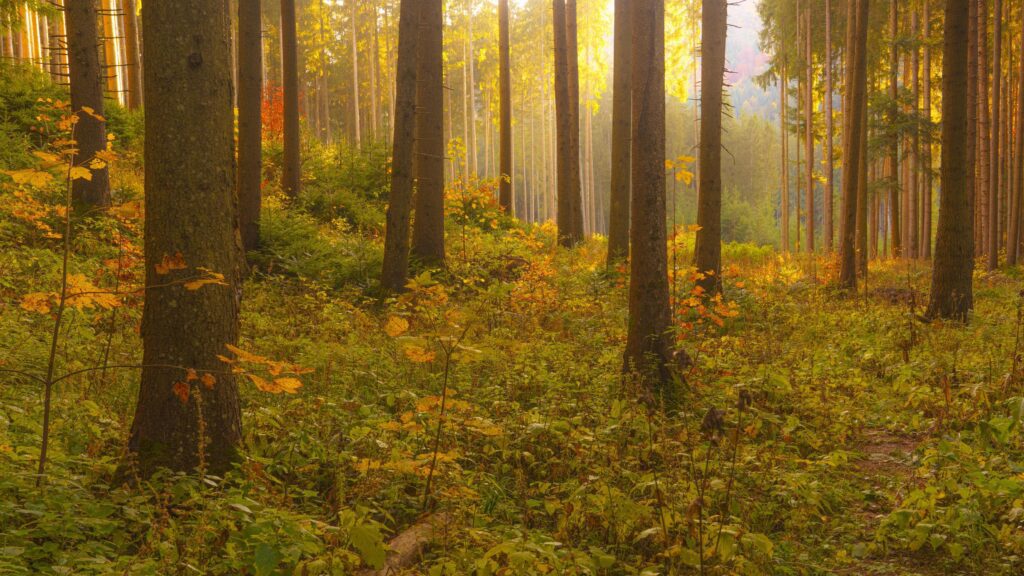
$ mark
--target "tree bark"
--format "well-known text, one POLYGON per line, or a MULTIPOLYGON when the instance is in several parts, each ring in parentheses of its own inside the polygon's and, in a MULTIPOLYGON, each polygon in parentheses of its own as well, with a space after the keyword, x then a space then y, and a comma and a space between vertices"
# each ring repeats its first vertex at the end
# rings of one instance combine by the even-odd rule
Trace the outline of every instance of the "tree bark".
POLYGON ((417 143, 416 164, 417 191, 415 198, 415 215, 412 243, 412 255, 427 264, 436 265, 443 264, 445 256, 444 219, 445 158, 443 48, 443 0, 423 0, 421 10, 420 38, 417 47, 418 53, 416 139, 417 143))
POLYGON ((418 43, 420 38, 419 27, 421 20, 419 2, 404 0, 400 7, 398 49, 396 72, 396 94, 394 128, 394 137, 392 143, 392 176, 386 224, 385 249, 381 284, 385 290, 394 293, 404 290, 408 275, 410 209, 412 203, 415 142, 418 43))
MULTIPOLYGON (((842 185, 843 200, 842 204, 840 276, 839 283, 842 288, 852 290, 857 287, 856 250, 856 224, 858 208, 858 193, 861 155, 865 153, 860 143, 864 142, 862 134, 863 130, 867 84, 867 32, 870 0, 850 0, 850 15, 848 19, 847 48, 847 73, 849 92, 845 113, 846 123, 844 134, 844 149, 842 185)), ((891 203, 889 211, 894 211, 891 203)))
POLYGON ((129 447, 144 477, 158 468, 219 474, 227 471, 234 462, 241 439, 241 418, 237 387, 230 368, 216 357, 238 338, 241 248, 237 239, 229 18, 226 0, 169 0, 144 3, 142 17, 147 36, 146 97, 145 230, 146 287, 142 329, 144 367, 129 447), (202 267, 224 275, 224 283, 189 291, 180 284, 202 267), (161 274, 156 269, 164 258, 180 254, 188 268, 161 274), (217 378, 211 388, 189 379, 183 367, 217 378), (184 122, 180 110, 190 111, 184 122))
POLYGON ((815 199, 814 154, 815 149, 814 136, 814 116, 813 112, 814 100, 814 74, 812 48, 811 13, 811 7, 807 6, 805 17, 805 56, 806 60, 805 69, 805 145, 806 165, 805 169, 806 187, 806 252, 812 255, 815 251, 815 199))
POLYGON ((973 263, 973 223, 968 185, 968 173, 973 171, 973 164, 968 163, 968 75, 968 53, 971 0, 946 0, 945 29, 943 64, 943 113, 941 179, 942 190, 930 300, 927 315, 966 322, 973 303, 972 281, 973 263))
POLYGON ((352 76, 353 102, 353 120, 354 138, 356 149, 361 148, 362 141, 360 111, 361 107, 360 96, 359 64, 358 51, 358 0, 349 0, 351 27, 351 54, 352 76))
MULTIPOLYGON (((65 9, 69 62, 71 107, 79 120, 75 127, 74 134, 79 152, 75 157, 76 165, 88 165, 97 153, 106 150, 106 123, 103 118, 104 110, 103 78, 105 73, 100 63, 97 0, 70 1, 65 9), (85 112, 88 107, 93 113, 85 112)), ((92 171, 92 180, 80 179, 73 180, 72 191, 74 202, 85 209, 109 207, 111 201, 108 169, 104 168, 92 171)))
POLYGON ((282 191, 291 199, 297 198, 301 188, 301 169, 300 144, 298 57, 296 31, 296 17, 295 0, 281 0, 281 49, 283 84, 283 115, 284 147, 282 173, 282 191))
POLYGON ((133 110, 141 108, 143 104, 142 70, 143 64, 141 46, 141 36, 139 30, 136 0, 123 0, 124 41, 126 49, 126 68, 128 95, 128 107, 133 110))
MULTIPOLYGON (((635 185, 631 201, 632 215, 631 239, 633 248, 630 269, 628 334, 624 360, 624 374, 637 384, 648 402, 670 408, 676 407, 678 397, 669 368, 672 346, 669 333, 671 314, 669 303, 664 160, 666 147, 665 142, 664 0, 630 0, 633 6, 632 151, 632 180, 635 185)), ((723 12, 726 0, 714 0, 721 3, 723 12)))
POLYGON ((788 122, 787 118, 789 98, 788 93, 788 77, 785 62, 782 63, 779 81, 780 87, 780 121, 782 168, 781 203, 780 209, 781 213, 780 221, 782 248, 783 253, 788 253, 790 249, 789 192, 788 122))
MULTIPOLYGON (((933 147, 930 135, 924 145, 924 167, 923 172, 924 182, 923 191, 922 238, 922 257, 929 260, 932 256, 933 200, 933 179, 932 175, 933 163, 933 147)), ((931 76, 932 72, 931 43, 931 32, 932 28, 930 4, 932 0, 925 0, 923 4, 923 36, 924 40, 923 59, 923 107, 927 120, 931 122, 932 110, 932 89, 931 76)))
POLYGON ((999 205, 1001 173, 1001 128, 1003 124, 1002 105, 1002 0, 995 0, 994 5, 993 54, 992 77, 992 119, 990 136, 991 140, 990 149, 990 176, 989 218, 987 242, 988 266, 989 271, 995 270, 999 264, 999 205))
POLYGON ((576 54, 569 51, 570 44, 568 37, 568 30, 565 0, 553 0, 553 19, 555 74, 557 141, 558 204, 556 217, 559 243, 564 246, 571 247, 583 240, 582 219, 582 203, 580 183, 579 135, 573 136, 574 118, 578 113, 578 99, 572 100, 572 83, 570 79, 570 60, 576 60, 576 54))
POLYGON ((262 168, 262 68, 263 64, 261 6, 260 0, 243 0, 238 3, 238 120, 238 190, 240 229, 243 246, 246 251, 253 250, 259 246, 259 222, 261 206, 262 168))
POLYGON ((614 32, 611 177, 608 247, 608 267, 629 256, 629 207, 630 203, 631 137, 632 11, 629 0, 615 0, 614 32))
POLYGON ((1020 55, 1018 61, 1018 75, 1016 133, 1012 162, 1013 178, 1013 186, 1011 197, 1008 230, 1007 265, 1016 265, 1020 246, 1021 201, 1024 196, 1024 37, 1020 41, 1020 55))
POLYGON ((695 263, 699 276, 698 285, 709 295, 721 292, 721 208, 722 204, 721 153, 721 126, 727 26, 727 0, 711 0, 704 3, 702 13, 701 107, 700 158, 700 196, 698 204, 695 263))
POLYGON ((833 132, 834 128, 833 113, 833 73, 832 50, 832 11, 831 0, 825 0, 825 58, 824 62, 825 72, 825 86, 824 109, 826 125, 825 160, 825 186, 823 203, 824 217, 824 233, 825 251, 830 254, 834 248, 834 156, 834 149, 833 132))
POLYGON ((509 11, 508 0, 499 0, 499 84, 500 108, 499 112, 500 122, 500 167, 499 202, 502 209, 507 213, 511 214, 513 201, 512 182, 512 117, 510 55, 509 11))
MULTIPOLYGON (((892 134, 889 146, 889 154, 887 178, 890 189, 890 225, 892 254, 894 258, 900 258, 904 256, 904 250, 903 202, 900 187, 899 135, 892 134)), ((898 0, 890 0, 890 12, 889 25, 891 37, 890 42, 890 50, 888 95, 890 100, 888 113, 891 127, 898 125, 898 94, 899 50, 898 45, 899 25, 898 14, 899 16, 898 0)))

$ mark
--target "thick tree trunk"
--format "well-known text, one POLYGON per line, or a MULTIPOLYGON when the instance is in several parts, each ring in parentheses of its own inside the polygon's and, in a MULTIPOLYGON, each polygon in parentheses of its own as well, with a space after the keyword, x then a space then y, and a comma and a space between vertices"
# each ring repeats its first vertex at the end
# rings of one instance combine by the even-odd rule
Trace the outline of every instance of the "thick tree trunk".
POLYGON ((966 146, 968 142, 968 52, 971 0, 946 0, 945 29, 943 64, 943 113, 941 179, 942 192, 928 316, 967 321, 973 302, 972 282, 973 262, 973 221, 971 217, 971 199, 968 193, 968 173, 973 171, 973 165, 968 162, 966 146))
POLYGON ((570 61, 576 59, 577 55, 569 51, 570 44, 575 45, 575 42, 569 42, 565 0, 553 0, 553 17, 552 22, 554 37, 555 83, 556 98, 558 198, 556 215, 559 243, 568 247, 576 245, 583 239, 582 221, 582 203, 580 183, 579 134, 573 136, 574 118, 578 113, 578 99, 572 100, 572 82, 570 78, 570 61))
MULTIPOLYGON (((72 110, 80 118, 74 129, 74 135, 79 151, 75 158, 75 164, 87 166, 97 153, 106 150, 106 123, 103 118, 104 110, 103 78, 105 74, 100 62, 97 0, 79 0, 69 2, 65 10, 70 73, 70 93, 72 110), (84 110, 91 109, 92 114, 84 110)), ((92 179, 75 179, 72 188, 75 203, 85 208, 108 207, 111 201, 108 169, 93 170, 92 179)))
POLYGON ((608 245, 608 266, 629 256, 629 230, 630 226, 629 211, 630 204, 631 136, 632 12, 629 0, 615 0, 612 124, 611 179, 608 245))
MULTIPOLYGON (((851 13, 848 20, 847 47, 847 78, 849 93, 845 111, 844 150, 842 184, 842 208, 839 285, 843 288, 853 290, 857 285, 856 252, 856 224, 858 208, 858 190, 861 173, 859 168, 862 154, 866 152, 862 147, 866 92, 867 88, 867 32, 870 0, 851 0, 851 13)), ((891 202, 890 211, 895 207, 891 202)), ((897 235, 893 233, 893 243, 897 235)))
POLYGON ((396 94, 394 128, 394 135, 392 143, 392 174, 386 226, 385 249, 381 284, 388 292, 400 292, 405 288, 408 274, 410 208, 412 203, 415 141, 417 80, 417 56, 419 48, 420 2, 404 0, 400 7, 398 49, 396 72, 396 94))
POLYGON ((721 209, 722 205, 721 152, 721 126, 727 26, 727 0, 711 0, 704 3, 702 13, 701 109, 700 158, 700 196, 698 204, 695 264, 698 272, 701 276, 697 283, 708 294, 721 292, 721 209))
POLYGON ((237 387, 229 366, 218 359, 227 344, 237 343, 241 257, 236 225, 230 35, 226 0, 166 0, 144 3, 142 17, 147 36, 146 96, 145 233, 146 291, 142 327, 144 369, 129 446, 144 477, 160 467, 218 474, 227 471, 236 459, 241 437, 241 418, 237 387), (224 275, 224 283, 190 291, 180 284, 202 267, 224 275), (156 267, 165 259, 180 254, 188 268, 160 275, 156 267), (185 368, 216 377, 211 387, 189 379, 185 368), (188 121, 183 121, 180 110, 189 110, 188 121))
POLYGON ((825 0, 825 37, 825 86, 824 109, 826 126, 825 159, 824 165, 825 171, 825 186, 823 204, 824 235, 825 249, 828 254, 834 250, 834 149, 833 132, 834 128, 833 113, 833 73, 832 50, 832 11, 831 0, 825 0))
MULTIPOLYGON (((628 334, 624 360, 624 371, 628 379, 639 385, 640 392, 649 403, 671 408, 677 404, 678 396, 669 367, 672 356, 672 347, 669 331, 671 316, 669 301, 664 162, 666 148, 665 141, 664 0, 631 0, 633 11, 632 146, 632 180, 635 192, 631 198, 632 218, 628 334)), ((721 3, 723 13, 726 0, 714 0, 721 3)))
POLYGON ((283 85, 284 150, 282 172, 282 191, 290 198, 294 199, 298 197, 301 187, 300 129, 299 118, 299 90, 295 0, 281 0, 281 49, 283 85))
POLYGON ((510 55, 509 11, 508 0, 499 0, 499 51, 500 141, 500 168, 499 201, 501 208, 511 215, 513 201, 512 182, 512 117, 510 55))
MULTIPOLYGON (((970 206, 968 216, 972 221, 972 234, 976 234, 979 227, 977 219, 979 214, 978 205, 978 168, 979 102, 978 80, 979 72, 979 54, 978 7, 977 0, 969 0, 968 40, 967 99, 968 114, 967 137, 967 162, 969 168, 967 174, 967 190, 970 206)), ((972 250, 976 243, 972 237, 972 250)))
POLYGON ((263 64, 261 6, 260 0, 244 0, 238 3, 238 97, 238 193, 240 230, 244 249, 248 251, 257 248, 259 243, 259 222, 261 206, 262 168, 262 68, 263 64))
POLYGON ((417 186, 412 244, 412 255, 425 263, 436 265, 442 264, 445 257, 444 228, 445 150, 444 112, 443 39, 443 0, 425 0, 421 8, 420 38, 417 46, 419 58, 417 77, 417 127, 416 132, 417 150, 415 163, 417 186))

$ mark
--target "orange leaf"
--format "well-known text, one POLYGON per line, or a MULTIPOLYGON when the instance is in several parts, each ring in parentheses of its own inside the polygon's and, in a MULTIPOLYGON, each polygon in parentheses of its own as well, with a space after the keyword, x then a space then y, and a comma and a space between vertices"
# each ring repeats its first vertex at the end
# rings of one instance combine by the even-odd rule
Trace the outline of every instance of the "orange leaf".
POLYGON ((172 390, 173 392, 183 404, 187 404, 190 394, 190 388, 188 384, 184 382, 179 382, 174 383, 172 390))

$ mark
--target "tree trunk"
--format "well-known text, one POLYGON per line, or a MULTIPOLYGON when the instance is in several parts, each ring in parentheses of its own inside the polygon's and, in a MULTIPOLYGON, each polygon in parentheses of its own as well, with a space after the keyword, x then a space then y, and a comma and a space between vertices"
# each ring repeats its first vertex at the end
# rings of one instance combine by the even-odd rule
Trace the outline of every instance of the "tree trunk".
POLYGON ((579 84, 579 63, 577 11, 577 0, 565 0, 566 14, 566 36, 567 44, 569 93, 571 105, 569 111, 571 120, 570 135, 572 142, 571 148, 574 154, 573 167, 569 175, 572 180, 572 189, 578 191, 573 197, 575 206, 571 214, 573 219, 572 229, 578 232, 580 240, 585 239, 583 208, 581 152, 581 104, 579 84))
POLYGON ((244 249, 248 251, 257 248, 259 243, 259 223, 261 204, 262 166, 262 69, 263 65, 261 7, 261 0, 243 0, 238 3, 238 126, 238 193, 240 230, 244 249))
POLYGON ((419 2, 403 0, 400 7, 398 49, 396 72, 396 94, 394 126, 394 136, 392 142, 392 176, 386 223, 385 250, 381 283, 385 290, 394 293, 404 290, 408 275, 410 210, 413 196, 413 175, 415 143, 417 81, 417 59, 421 17, 419 2))
MULTIPOLYGON (((103 78, 105 74, 100 62, 97 0, 70 1, 65 9, 70 73, 70 93, 72 110, 80 118, 74 129, 74 135, 79 151, 75 158, 75 164, 87 166, 97 153, 106 150, 106 123, 103 118, 104 110, 103 78), (92 114, 84 110, 91 109, 92 114)), ((91 180, 75 179, 72 186, 73 197, 76 204, 86 209, 108 207, 111 202, 108 169, 104 168, 93 171, 91 180)))
POLYGON ((988 72, 988 8, 986 0, 976 0, 977 4, 978 50, 977 95, 978 113, 977 140, 977 181, 976 186, 978 218, 976 225, 976 255, 983 255, 986 248, 990 216, 989 212, 990 198, 992 191, 990 179, 990 143, 988 72))
POLYGON ((360 98, 358 44, 358 0, 350 0, 351 46, 352 81, 353 97, 353 119, 354 141, 356 148, 361 148, 362 141, 360 111, 360 98))
POLYGON ((412 255, 426 263, 433 265, 441 265, 445 259, 444 219, 445 158, 443 48, 443 0, 424 0, 421 9, 420 39, 417 46, 419 57, 417 76, 417 121, 416 140, 417 144, 416 163, 417 192, 415 198, 415 217, 413 229, 412 255))
POLYGON ((1008 229, 1007 265, 1016 265, 1019 248, 1021 216, 1021 201, 1024 196, 1024 38, 1020 38, 1020 54, 1018 62, 1018 79, 1017 100, 1016 137, 1012 162, 1013 178, 1008 229))
POLYGON ((139 32, 136 0, 123 0, 123 24, 124 44, 126 48, 126 68, 128 96, 128 107, 133 110, 141 108, 143 104, 142 71, 143 62, 141 54, 141 36, 139 32))
MULTIPOLYGON (((861 174, 859 168, 862 154, 866 152, 859 143, 864 141, 862 134, 863 130, 867 81, 867 32, 870 0, 851 0, 851 13, 848 19, 847 48, 847 78, 849 93, 845 110, 844 149, 842 184, 842 209, 840 257, 841 266, 839 283, 842 288, 853 290, 857 287, 856 252, 856 225, 858 206, 858 189, 861 174)), ((890 211, 894 211, 894 205, 890 202, 890 211)))
POLYGON ((295 0, 281 0, 281 49, 283 84, 283 101, 284 147, 282 173, 282 190, 291 199, 297 198, 301 188, 301 174, 299 108, 298 54, 297 49, 295 0))
POLYGON ((857 199, 856 203, 857 207, 856 225, 857 233, 856 243, 857 265, 857 271, 859 278, 867 280, 869 268, 868 235, 869 220, 868 216, 869 194, 868 169, 868 134, 867 103, 866 98, 862 104, 861 121, 858 162, 857 199))
POLYGON ((700 196, 698 204, 695 263, 699 277, 697 284, 709 295, 721 292, 721 208, 722 204, 721 151, 722 86, 724 82, 728 0, 711 0, 704 3, 702 13, 701 109, 700 158, 700 196))
POLYGON ((573 101, 570 76, 570 60, 576 60, 576 54, 569 51, 569 45, 576 42, 569 43, 565 0, 553 0, 553 24, 554 42, 557 142, 558 197, 557 220, 559 243, 568 247, 576 245, 583 239, 578 134, 574 137, 572 133, 574 127, 573 118, 578 112, 578 99, 573 101))
MULTIPOLYGON (((968 216, 972 221, 972 235, 977 232, 978 224, 977 219, 979 211, 977 206, 978 198, 978 157, 979 114, 978 91, 979 55, 978 7, 977 0, 969 0, 968 40, 967 99, 968 114, 967 137, 967 161, 968 165, 967 178, 967 192, 970 205, 968 216)), ((972 250, 976 243, 972 240, 972 250)))
MULTIPOLYGON (((893 133, 889 144, 888 181, 890 188, 890 228, 892 240, 891 245, 893 258, 900 258, 904 256, 904 249, 903 203, 900 186, 899 137, 893 133)), ((890 12, 889 25, 891 37, 890 45, 889 78, 888 95, 890 100, 888 109, 890 127, 898 125, 898 93, 899 52, 898 37, 899 33, 898 6, 898 0, 890 0, 890 12)))
POLYGON ((974 170, 967 157, 968 133, 968 53, 971 0, 946 0, 943 65, 943 111, 941 181, 942 190, 930 300, 927 315, 931 317, 939 317, 966 322, 973 303, 972 283, 973 261, 973 221, 971 217, 971 199, 968 193, 968 173, 974 170))
MULTIPOLYGON (((923 193, 922 234, 921 238, 923 258, 928 259, 932 257, 933 189, 932 171, 933 167, 933 147, 930 135, 924 146, 924 167, 923 174, 924 180, 923 193)), ((926 117, 930 122, 932 111, 932 91, 931 76, 932 72, 931 55, 931 33, 932 29, 930 5, 932 0, 925 0, 923 4, 923 35, 924 39, 923 60, 923 107, 926 117)))
POLYGON ((629 219, 631 158, 630 141, 631 133, 632 19, 632 9, 629 0, 615 0, 614 39, 611 172, 610 206, 608 244, 608 266, 629 256, 629 219))
POLYGON ((508 0, 499 0, 499 57, 500 135, 500 168, 499 201, 501 208, 507 213, 511 214, 513 201, 512 190, 512 114, 510 60, 510 45, 509 12, 508 0))
POLYGON ((780 218, 782 249, 783 253, 788 253, 790 249, 789 194, 789 186, 788 127, 787 116, 789 99, 788 94, 788 79, 786 66, 784 61, 781 68, 779 81, 780 87, 780 129, 781 135, 782 173, 780 218))
MULTIPOLYGON (((632 148, 632 180, 635 192, 631 198, 632 224, 630 233, 633 248, 630 263, 629 308, 628 334, 624 360, 624 374, 639 386, 641 393, 649 403, 674 409, 679 399, 669 367, 672 356, 672 346, 669 331, 670 322, 665 193, 665 113, 664 0, 630 0, 633 8, 632 148)), ((723 13, 726 0, 714 0, 721 3, 723 13)))
POLYGON ((814 71, 813 67, 811 19, 811 7, 807 6, 805 17, 805 56, 806 60, 805 77, 805 149, 806 161, 805 174, 807 191, 806 196, 806 252, 812 255, 815 251, 815 189, 814 166, 814 117, 813 113, 814 99, 814 71))
POLYGON ((831 0, 825 0, 825 37, 825 87, 824 108, 826 127, 825 158, 825 186, 823 203, 824 217, 824 233, 825 251, 830 254, 834 248, 834 178, 833 105, 832 101, 833 93, 832 30, 832 13, 831 0))
POLYGON ((141 17, 147 34, 146 98, 145 229, 146 290, 141 332, 143 341, 143 373, 129 447, 144 477, 159 468, 217 474, 227 471, 236 459, 241 437, 241 417, 237 386, 229 366, 218 359, 228 345, 237 343, 239 323, 241 245, 237 241, 234 166, 234 147, 229 19, 226 0, 145 1, 141 17), (202 268, 224 275, 224 284, 209 285, 193 291, 180 284, 202 268), (161 275, 156 269, 164 258, 181 255, 188 268, 161 275), (186 369, 216 377, 212 387, 189 378, 186 369), (189 110, 188 121, 183 121, 180 110, 189 110))
POLYGON ((471 172, 475 176, 479 176, 477 120, 476 100, 475 96, 477 84, 476 83, 475 60, 473 17, 472 9, 474 4, 470 1, 468 19, 468 29, 469 59, 468 63, 469 81, 470 138, 468 145, 469 149, 468 155, 470 163, 471 172))
MULTIPOLYGON (((914 258, 921 258, 920 197, 919 179, 920 165, 920 147, 921 143, 918 131, 914 130, 911 137, 910 156, 910 167, 908 171, 908 191, 911 211, 908 218, 911 224, 909 255, 914 258)), ((910 68, 912 107, 911 111, 916 117, 920 109, 920 60, 917 46, 910 49, 910 68)), ((911 36, 916 39, 919 33, 918 12, 911 11, 911 36)))
POLYGON ((990 176, 989 218, 987 242, 988 268, 991 271, 999 267, 999 200, 1001 188, 1001 153, 1000 142, 1003 120, 1001 104, 1002 92, 1002 0, 995 0, 994 7, 993 53, 992 80, 992 119, 990 136, 991 140, 990 149, 990 176))

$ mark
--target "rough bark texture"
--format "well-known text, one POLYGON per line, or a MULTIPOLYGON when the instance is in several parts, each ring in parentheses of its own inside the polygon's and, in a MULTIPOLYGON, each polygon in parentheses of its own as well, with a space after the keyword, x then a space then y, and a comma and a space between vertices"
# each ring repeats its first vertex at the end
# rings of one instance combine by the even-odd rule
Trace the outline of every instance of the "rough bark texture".
POLYGON ((259 243, 259 223, 261 203, 262 169, 262 69, 263 65, 261 7, 261 0, 243 0, 238 3, 238 53, 237 58, 238 96, 238 178, 239 224, 243 247, 247 251, 257 248, 259 243))
POLYGON ((421 8, 420 38, 418 43, 417 114, 417 148, 415 165, 417 182, 412 248, 412 255, 425 263, 434 265, 443 263, 445 256, 444 228, 445 146, 444 116, 443 39, 443 17, 442 0, 423 0, 421 8))
POLYGON ((282 172, 282 191, 290 198, 297 198, 301 189, 301 174, 299 108, 298 56, 297 49, 295 0, 281 0, 281 50, 283 81, 283 141, 284 148, 282 172))
POLYGON ((509 11, 508 0, 499 0, 499 54, 500 78, 499 82, 500 104, 500 168, 499 201, 502 209, 511 215, 513 202, 512 181, 512 117, 510 55, 509 22, 509 11))
POLYGON ((941 186, 942 191, 928 316, 967 321, 973 302, 972 282, 973 262, 973 224, 968 186, 968 173, 974 169, 967 161, 968 103, 968 47, 969 5, 972 0, 946 0, 943 76, 941 186))
POLYGON ((671 408, 678 402, 669 366, 672 348, 669 332, 671 317, 669 302, 664 161, 666 148, 665 133, 664 0, 630 0, 633 7, 633 57, 632 100, 633 104, 632 177, 635 192, 632 196, 632 225, 631 230, 632 252, 630 272, 628 334, 624 362, 625 373, 637 382, 648 401, 671 408))
POLYGON ((381 283, 384 289, 391 292, 401 292, 406 285, 408 274, 410 213, 413 191, 413 169, 414 165, 417 77, 417 59, 420 19, 420 2, 405 0, 400 6, 395 105, 394 136, 392 143, 392 170, 391 187, 387 212, 384 257, 381 283))
POLYGON ((867 60, 866 56, 867 42, 867 22, 869 11, 869 0, 850 0, 851 16, 848 20, 847 47, 847 74, 849 89, 845 113, 844 150, 842 184, 842 208, 839 285, 847 289, 855 289, 857 284, 856 255, 856 225, 858 206, 858 191, 860 176, 860 157, 865 152, 859 144, 862 140, 867 82, 867 60))
POLYGON ((699 196, 697 222, 699 229, 696 237, 695 262, 698 271, 704 276, 697 282, 707 294, 716 293, 721 290, 720 274, 721 270, 721 218, 722 196, 721 159, 721 127, 727 22, 727 0, 711 0, 704 3, 702 12, 701 111, 699 196))
MULTIPOLYGON (((893 258, 902 258, 904 244, 903 240, 905 233, 902 217, 902 200, 899 182, 899 136, 892 135, 889 147, 888 170, 887 176, 890 189, 889 195, 891 247, 893 258)), ((891 36, 890 51, 888 96, 890 100, 888 113, 891 126, 896 126, 898 122, 898 106, 897 102, 899 91, 898 83, 899 61, 899 46, 898 42, 899 26, 898 14, 899 16, 898 0, 890 0, 890 6, 889 31, 891 36)))
POLYGON ((557 126, 557 182, 558 193, 556 222, 558 229, 559 243, 565 246, 574 246, 583 240, 578 125, 573 122, 578 106, 578 99, 573 100, 572 83, 570 76, 570 61, 576 59, 576 53, 570 53, 565 0, 553 0, 553 18, 555 73, 556 116, 557 126), (573 126, 577 127, 577 136, 573 135, 573 126))
POLYGON ((145 231, 146 288, 142 328, 144 369, 129 446, 144 476, 161 466, 186 472, 203 467, 212 474, 226 471, 236 458, 241 436, 241 420, 237 387, 228 367, 217 358, 238 336, 240 246, 237 239, 236 220, 231 55, 227 0, 165 0, 144 3, 142 17, 147 36, 146 96, 145 231), (225 285, 211 285, 189 291, 179 282, 196 274, 200 266, 224 275, 225 285), (156 265, 180 252, 188 268, 159 275, 156 265), (188 382, 184 368, 213 373, 217 382, 210 388, 195 381, 188 382), (182 382, 189 391, 187 398, 175 393, 175 385, 182 382))
POLYGON ((628 256, 630 219, 629 215, 631 155, 630 147, 631 115, 632 37, 632 9, 628 0, 615 0, 612 126, 611 182, 608 229, 608 266, 628 256))
POLYGON ((127 59, 125 72, 127 76, 128 106, 132 109, 138 109, 142 107, 144 102, 143 93, 143 62, 136 0, 123 0, 124 43, 126 48, 126 55, 127 59))
MULTIPOLYGON (((105 121, 101 119, 104 112, 103 89, 103 79, 105 75, 100 62, 97 0, 68 1, 65 12, 69 61, 71 108, 78 116, 79 120, 74 130, 79 152, 74 161, 79 165, 87 165, 97 152, 105 150, 107 146, 105 121), (94 114, 83 112, 84 107, 92 109, 94 114)), ((92 180, 76 179, 72 187, 75 204, 86 208, 107 207, 111 201, 108 169, 93 170, 92 180)))

